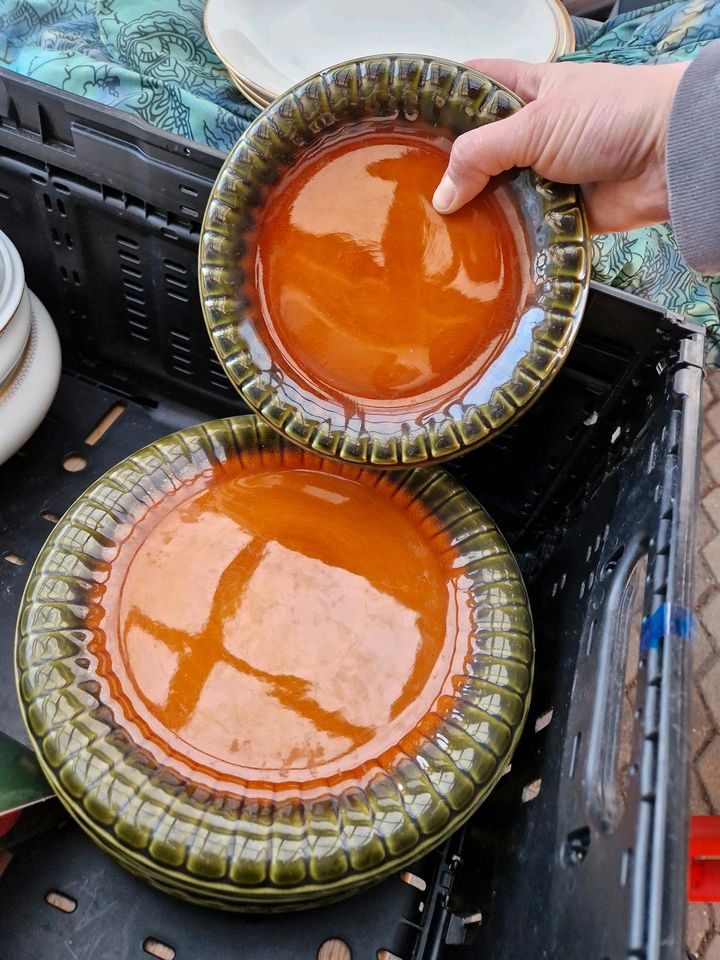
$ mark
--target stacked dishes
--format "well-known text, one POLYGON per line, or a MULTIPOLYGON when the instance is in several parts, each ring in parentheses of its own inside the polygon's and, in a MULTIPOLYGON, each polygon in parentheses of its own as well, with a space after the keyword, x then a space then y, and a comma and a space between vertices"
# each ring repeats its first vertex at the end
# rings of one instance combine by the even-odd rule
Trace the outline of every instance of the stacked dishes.
POLYGON ((534 660, 532 617, 519 568, 500 532, 475 498, 435 463, 492 439, 540 395, 556 374, 577 333, 588 284, 588 230, 577 192, 522 170, 500 179, 462 213, 440 219, 430 200, 455 135, 518 111, 519 99, 478 73, 450 62, 398 56, 352 61, 311 78, 268 107, 232 150, 210 197, 200 243, 200 289, 208 331, 228 377, 256 413, 181 431, 136 453, 95 482, 56 525, 30 576, 19 619, 16 662, 20 703, 43 770, 68 810, 93 839, 124 866, 177 896, 230 910, 286 910, 312 906, 362 890, 429 851, 474 813, 505 770, 527 717, 534 660))
POLYGON ((216 907, 257 910, 302 908, 358 891, 415 859, 464 821, 500 778, 517 741, 528 707, 533 664, 532 626, 522 579, 505 542, 479 504, 442 470, 383 473, 357 470, 298 450, 253 417, 241 417, 183 431, 135 454, 92 485, 58 524, 34 567, 21 614, 17 665, 22 703, 43 770, 72 815, 95 841, 125 866, 168 892, 216 907))
POLYGON ((571 21, 562 0, 450 0, 440 6, 430 0, 373 0, 349 6, 329 0, 279 0, 271 5, 258 0, 207 0, 204 25, 210 44, 225 64, 234 83, 249 101, 264 109, 284 91, 327 66, 353 58, 373 56, 387 51, 424 53, 461 62, 486 57, 522 59, 533 62, 547 62, 574 50, 574 35, 571 21))
POLYGON ((47 412, 57 389, 61 363, 58 337, 48 313, 42 304, 26 286, 23 265, 16 249, 7 236, 0 231, 0 464, 6 460, 22 446, 35 430, 47 412))

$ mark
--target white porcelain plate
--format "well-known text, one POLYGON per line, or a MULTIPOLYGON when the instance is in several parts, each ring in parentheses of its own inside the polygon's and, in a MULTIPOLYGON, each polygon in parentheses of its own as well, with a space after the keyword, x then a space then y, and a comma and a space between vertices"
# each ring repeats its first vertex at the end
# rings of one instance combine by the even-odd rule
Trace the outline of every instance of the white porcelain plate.
POLYGON ((228 68, 228 72, 233 82, 238 89, 249 102, 262 109, 268 106, 274 98, 265 96, 258 89, 251 86, 248 82, 228 68))
POLYGON ((536 62, 546 62, 575 48, 571 21, 560 0, 445 0, 441 5, 435 0, 362 0, 356 4, 333 0, 259 0, 208 0, 205 13, 205 28, 211 45, 227 66, 253 87, 259 87, 274 97, 310 75, 341 61, 379 54, 404 53, 433 56, 461 62, 480 57, 516 58, 536 62))
POLYGON ((21 361, 14 375, 0 390, 0 464, 6 460, 22 446, 40 424, 52 402, 57 389, 61 368, 61 356, 58 336, 49 314, 37 297, 30 293, 31 323, 30 335, 21 361))

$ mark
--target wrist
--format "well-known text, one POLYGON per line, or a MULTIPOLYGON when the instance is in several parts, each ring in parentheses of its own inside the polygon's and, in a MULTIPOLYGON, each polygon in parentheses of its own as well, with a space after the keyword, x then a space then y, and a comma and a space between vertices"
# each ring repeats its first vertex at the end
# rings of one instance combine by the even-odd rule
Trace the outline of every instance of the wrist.
POLYGON ((669 191, 667 169, 667 160, 668 140, 672 111, 679 87, 690 63, 686 61, 662 66, 663 74, 661 86, 661 94, 656 115, 654 146, 648 163, 647 190, 646 197, 648 209, 648 215, 652 222, 663 222, 670 219, 669 191))
POLYGON ((670 208, 674 233, 681 251, 690 266, 703 273, 720 273, 720 194, 717 189, 720 178, 720 129, 715 121, 720 94, 720 44, 716 41, 704 45, 696 57, 688 66, 677 89, 671 109, 665 156, 670 208))

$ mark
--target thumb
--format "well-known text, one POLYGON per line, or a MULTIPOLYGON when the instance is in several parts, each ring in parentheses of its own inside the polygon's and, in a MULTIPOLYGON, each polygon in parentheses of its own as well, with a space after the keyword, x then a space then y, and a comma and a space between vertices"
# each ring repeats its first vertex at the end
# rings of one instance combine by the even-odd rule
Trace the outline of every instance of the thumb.
POLYGON ((536 141, 538 111, 534 102, 504 120, 488 123, 459 137, 453 144, 447 169, 433 197, 433 205, 439 213, 448 214, 456 211, 479 193, 486 185, 490 178, 515 167, 529 167, 536 161, 538 153, 536 141))

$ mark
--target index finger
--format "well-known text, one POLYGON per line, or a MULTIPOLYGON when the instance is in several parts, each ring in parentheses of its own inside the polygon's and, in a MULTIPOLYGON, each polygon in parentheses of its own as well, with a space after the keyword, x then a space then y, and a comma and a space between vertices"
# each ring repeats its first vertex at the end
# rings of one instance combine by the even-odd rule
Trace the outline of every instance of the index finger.
POLYGON ((466 65, 476 70, 499 82, 515 92, 526 102, 534 100, 538 94, 544 70, 546 64, 533 64, 518 60, 504 59, 478 59, 468 61, 466 65))

